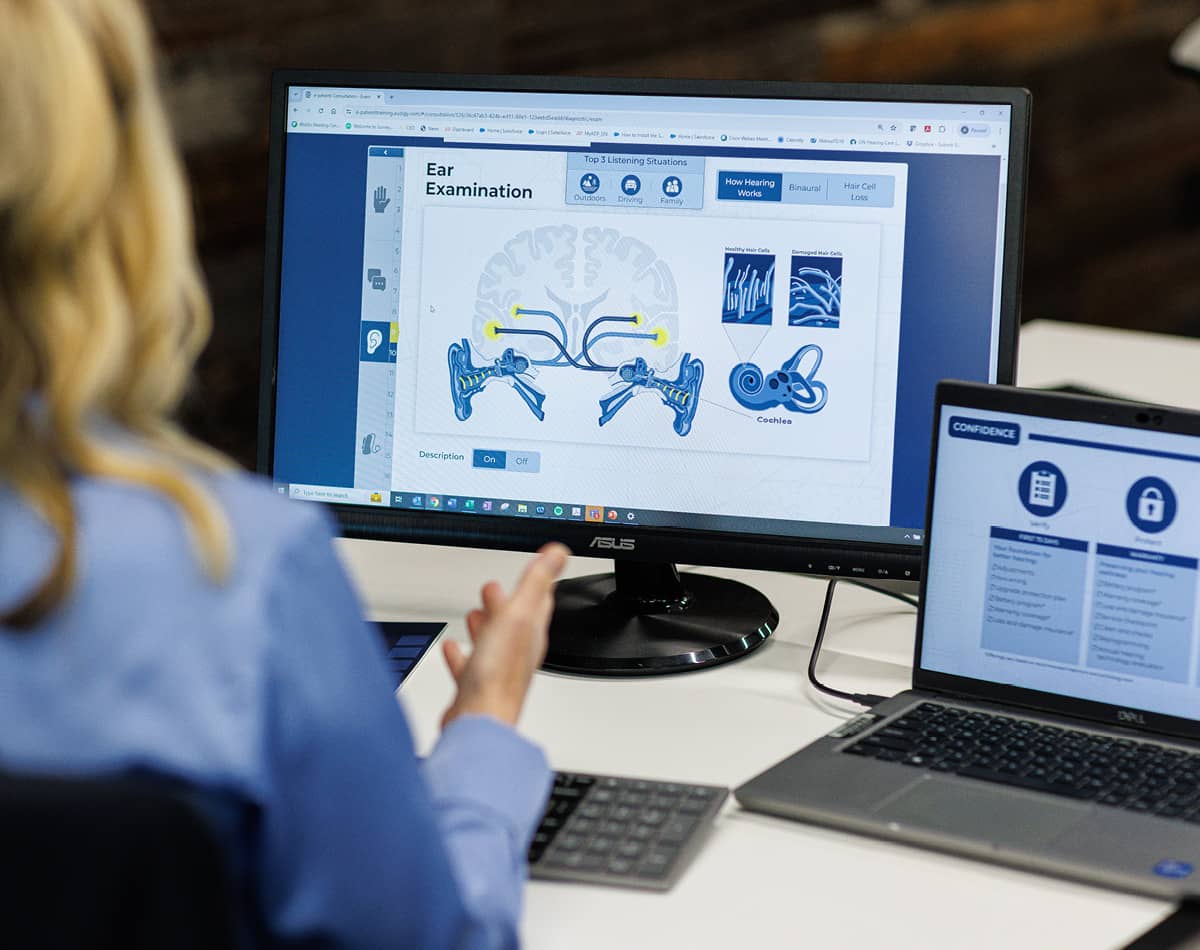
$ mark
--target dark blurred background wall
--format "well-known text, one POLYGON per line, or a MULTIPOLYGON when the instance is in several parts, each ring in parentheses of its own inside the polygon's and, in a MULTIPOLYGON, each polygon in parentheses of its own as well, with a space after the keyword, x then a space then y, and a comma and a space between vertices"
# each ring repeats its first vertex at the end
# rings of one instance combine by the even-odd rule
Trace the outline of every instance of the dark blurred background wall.
POLYGON ((1047 318, 1200 336, 1200 85, 1171 73, 1166 65, 1169 42, 1200 13, 1200 2, 1173 0, 697 0, 608 0, 565 3, 531 0, 465 0, 437 3, 396 0, 150 0, 148 6, 164 51, 168 98, 194 186, 202 260, 211 286, 218 326, 184 416, 192 431, 252 465, 261 298, 269 72, 276 66, 329 67, 445 71, 811 80, 914 81, 1024 85, 1035 94, 1022 318, 1047 318))

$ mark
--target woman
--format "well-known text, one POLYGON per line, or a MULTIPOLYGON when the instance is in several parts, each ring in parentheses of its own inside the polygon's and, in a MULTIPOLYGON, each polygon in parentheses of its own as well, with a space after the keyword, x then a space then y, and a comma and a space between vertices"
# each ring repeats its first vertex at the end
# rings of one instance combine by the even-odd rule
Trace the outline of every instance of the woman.
POLYGON ((549 545, 531 562, 511 597, 491 583, 466 621, 475 647, 469 657, 449 641, 444 654, 458 688, 437 747, 421 767, 350 585, 332 552, 330 526, 319 509, 286 502, 183 434, 170 419, 209 329, 208 306, 196 265, 185 190, 155 85, 146 23, 132 0, 0 0, 0 649, 0 767, 20 771, 93 774, 138 770, 181 782, 222 833, 235 871, 250 895, 246 918, 273 942, 368 947, 514 946, 525 851, 550 783, 543 754, 513 731, 533 672, 543 656, 553 580, 565 563, 566 549, 549 545))

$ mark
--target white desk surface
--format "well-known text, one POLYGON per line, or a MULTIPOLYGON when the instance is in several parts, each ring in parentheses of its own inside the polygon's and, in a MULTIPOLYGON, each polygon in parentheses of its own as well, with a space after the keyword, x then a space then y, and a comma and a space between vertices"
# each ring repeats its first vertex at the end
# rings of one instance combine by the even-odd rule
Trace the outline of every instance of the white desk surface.
MULTIPOLYGON (((668 894, 534 881, 527 890, 525 945, 534 950, 637 948, 917 947, 926 948, 1119 948, 1171 910, 1167 903, 742 811, 730 799, 700 853, 675 889, 668 894)), ((823 699, 810 690, 804 672, 825 586, 819 580, 760 572, 721 571, 755 585, 774 601, 781 615, 780 628, 764 646, 742 661, 686 675, 642 680, 537 675, 522 722, 523 731, 544 746, 555 768, 736 786, 847 718, 855 707, 823 699)), ((1042 322, 1028 323, 1022 332, 1018 379, 1027 386, 1071 382, 1155 402, 1200 407, 1200 341, 1042 322)), ((340 548, 375 618, 449 621, 447 635, 466 640, 462 617, 485 579, 514 580, 525 556, 510 553, 343 540, 340 548)), ((909 686, 915 614, 897 602, 844 585, 838 592, 823 659, 825 681, 860 691, 891 694, 909 686)), ((431 746, 453 686, 439 656, 431 651, 400 692, 421 749, 431 746)), ((607 562, 577 558, 570 575, 608 570, 607 562)))

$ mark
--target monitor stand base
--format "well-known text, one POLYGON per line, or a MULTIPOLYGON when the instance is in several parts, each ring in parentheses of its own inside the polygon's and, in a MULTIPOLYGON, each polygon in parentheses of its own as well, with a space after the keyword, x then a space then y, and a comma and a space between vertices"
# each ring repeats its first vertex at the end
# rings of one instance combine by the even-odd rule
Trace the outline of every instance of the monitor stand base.
POLYGON ((755 589, 736 581, 690 572, 681 577, 673 564, 617 561, 614 574, 599 574, 565 580, 557 584, 555 609, 550 628, 550 642, 543 668, 555 672, 604 676, 638 676, 684 672, 738 659, 760 646, 778 625, 779 615, 768 599, 755 589))

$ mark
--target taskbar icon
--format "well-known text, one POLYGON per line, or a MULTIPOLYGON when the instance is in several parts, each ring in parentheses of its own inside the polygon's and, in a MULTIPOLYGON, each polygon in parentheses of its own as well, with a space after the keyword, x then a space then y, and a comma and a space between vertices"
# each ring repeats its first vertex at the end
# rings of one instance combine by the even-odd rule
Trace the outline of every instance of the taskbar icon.
MULTIPOLYGON (((390 493, 390 503, 392 507, 429 512, 498 515, 603 524, 634 524, 640 519, 633 510, 612 508, 605 505, 534 501, 522 499, 505 499, 403 491, 390 493)), ((373 496, 372 501, 379 501, 373 496)))

